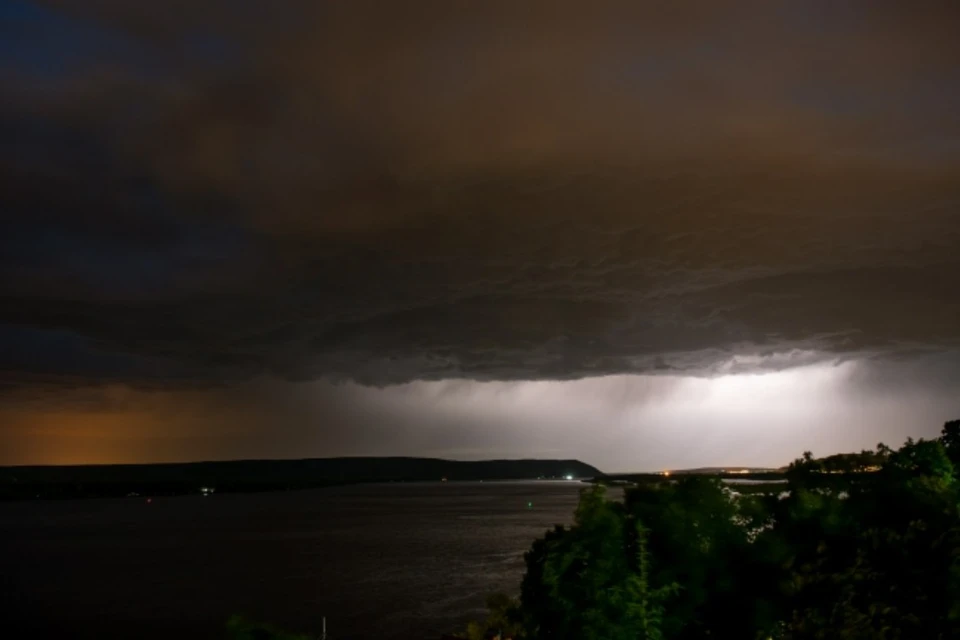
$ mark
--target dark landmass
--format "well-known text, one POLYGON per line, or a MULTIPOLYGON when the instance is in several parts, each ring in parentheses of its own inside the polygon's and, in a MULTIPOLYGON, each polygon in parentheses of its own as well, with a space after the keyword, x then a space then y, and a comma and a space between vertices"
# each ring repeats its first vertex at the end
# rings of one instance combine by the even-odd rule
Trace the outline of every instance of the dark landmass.
POLYGON ((302 489, 367 482, 456 481, 577 478, 584 479, 604 476, 598 469, 577 460, 513 460, 459 461, 425 458, 397 457, 349 457, 341 458, 286 460, 255 460, 133 465, 34 466, 0 467, 0 500, 50 498, 68 498, 179 495, 204 492, 245 492, 302 489))
POLYGON ((879 471, 888 452, 883 449, 878 452, 868 451, 835 454, 815 459, 809 452, 789 466, 780 468, 728 467, 712 467, 640 473, 613 473, 595 477, 592 482, 610 486, 651 484, 670 479, 692 476, 705 476, 721 479, 758 481, 772 484, 765 486, 738 486, 738 493, 769 493, 777 489, 776 483, 786 482, 799 463, 812 476, 806 484, 824 487, 850 486, 860 483, 866 474, 879 471))
POLYGON ((623 473, 606 474, 595 477, 595 482, 609 485, 628 484, 639 484, 663 481, 666 478, 676 478, 682 476, 707 476, 723 479, 769 481, 783 481, 786 477, 786 469, 752 468, 708 468, 670 471, 669 472, 623 473))
POLYGON ((727 467, 706 467, 690 469, 673 470, 669 471, 671 475, 693 474, 726 475, 740 475, 748 473, 752 474, 759 473, 772 473, 784 471, 785 467, 781 468, 759 467, 725 466, 727 467))

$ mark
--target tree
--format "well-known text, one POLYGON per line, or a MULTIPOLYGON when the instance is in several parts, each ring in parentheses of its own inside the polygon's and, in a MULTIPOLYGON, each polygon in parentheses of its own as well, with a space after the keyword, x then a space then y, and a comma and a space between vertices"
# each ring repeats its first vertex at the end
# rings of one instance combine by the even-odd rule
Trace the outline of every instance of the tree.
POLYGON ((521 636, 523 632, 523 623, 518 601, 503 593, 496 593, 487 597, 488 618, 482 622, 472 622, 468 625, 465 635, 466 640, 485 640, 492 637, 507 638, 516 638, 521 636))
POLYGON ((649 557, 646 545, 646 530, 619 505, 606 501, 603 486, 597 485, 583 491, 572 528, 556 528, 535 544, 526 557, 528 570, 523 582, 521 600, 529 637, 537 638, 615 640, 659 640, 663 637, 660 630, 664 601, 674 589, 671 585, 653 589, 649 582, 649 557))
POLYGON ((735 495, 717 479, 701 476, 690 476, 657 485, 637 488, 627 492, 625 502, 627 511, 650 529, 651 579, 654 586, 679 585, 681 590, 667 604, 663 626, 664 632, 668 638, 752 637, 753 628, 763 625, 769 611, 762 586, 766 569, 757 563, 751 543, 752 537, 766 520, 766 511, 762 507, 763 499, 735 495), (730 616, 732 610, 741 611, 738 616, 730 616))
POLYGON ((525 558, 527 565, 519 606, 507 600, 489 619, 502 626, 520 621, 528 639, 638 639, 689 640, 704 638, 728 638, 794 640, 896 640, 960 638, 960 482, 953 456, 960 445, 960 422, 946 423, 940 440, 908 440, 898 451, 881 444, 875 450, 816 459, 808 453, 789 467, 785 491, 739 496, 715 478, 697 476, 663 479, 627 489, 623 504, 607 501, 601 486, 582 492, 573 527, 557 527, 535 542, 525 558))
POLYGON ((960 420, 953 420, 945 423, 943 427, 939 441, 943 446, 949 459, 950 459, 956 469, 960 470, 960 420))
POLYGON ((279 630, 269 625, 254 623, 247 620, 241 616, 235 615, 229 619, 227 626, 227 637, 231 640, 310 640, 309 635, 295 634, 279 630))
POLYGON ((778 508, 773 529, 763 535, 769 545, 781 551, 775 561, 783 566, 781 614, 784 622, 781 636, 786 639, 951 638, 959 635, 957 600, 960 595, 960 521, 958 517, 958 497, 951 464, 941 443, 909 440, 901 449, 886 454, 882 469, 848 491, 791 487, 792 495, 778 508))

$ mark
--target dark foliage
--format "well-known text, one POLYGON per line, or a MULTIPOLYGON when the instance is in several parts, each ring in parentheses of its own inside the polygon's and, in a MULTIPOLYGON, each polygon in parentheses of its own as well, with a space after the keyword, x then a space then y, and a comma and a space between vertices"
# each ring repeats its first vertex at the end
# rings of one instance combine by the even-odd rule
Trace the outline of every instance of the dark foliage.
POLYGON ((277 629, 273 626, 251 622, 241 616, 234 616, 227 622, 227 637, 231 640, 311 640, 309 635, 291 633, 277 629))
MULTIPOLYGON (((960 637, 960 494, 958 488, 960 421, 946 423, 940 440, 908 442, 896 452, 881 444, 875 450, 817 460, 807 453, 789 467, 787 484, 772 485, 770 491, 742 494, 731 490, 715 477, 691 476, 647 482, 626 490, 623 503, 606 501, 602 486, 584 490, 573 527, 557 527, 535 542, 526 556, 527 567, 519 604, 505 600, 495 624, 512 623, 511 635, 532 638, 613 638, 666 639, 727 638, 796 640, 943 639, 960 637)), ((482 625, 472 627, 472 637, 491 637, 498 629, 482 625)))

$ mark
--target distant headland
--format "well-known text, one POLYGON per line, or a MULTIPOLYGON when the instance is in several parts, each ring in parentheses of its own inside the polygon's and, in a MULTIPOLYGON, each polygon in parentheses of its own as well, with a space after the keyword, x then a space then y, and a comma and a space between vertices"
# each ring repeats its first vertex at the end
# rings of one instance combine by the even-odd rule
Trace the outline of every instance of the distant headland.
POLYGON ((409 457, 341 457, 291 460, 248 460, 150 464, 0 467, 0 500, 111 497, 127 497, 291 490, 370 482, 462 481, 556 479, 589 479, 604 476, 601 471, 578 460, 542 460, 536 459, 465 461, 409 457))

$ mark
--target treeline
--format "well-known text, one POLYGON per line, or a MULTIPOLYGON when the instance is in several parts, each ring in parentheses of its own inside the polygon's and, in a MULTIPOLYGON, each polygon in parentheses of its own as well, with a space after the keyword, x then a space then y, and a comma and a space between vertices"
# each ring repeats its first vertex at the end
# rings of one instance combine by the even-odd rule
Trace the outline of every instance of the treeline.
POLYGON ((471 625, 464 635, 472 639, 484 638, 680 640, 712 638, 797 640, 944 639, 960 636, 960 421, 947 422, 939 439, 911 441, 896 451, 881 444, 876 450, 817 461, 807 454, 789 467, 786 482, 763 494, 740 494, 711 477, 687 476, 626 488, 622 503, 606 499, 602 485, 584 490, 573 526, 556 528, 537 541, 526 555, 527 569, 518 599, 493 596, 488 620, 471 625))
POLYGON ((811 452, 804 452, 803 457, 795 461, 788 467, 788 471, 800 471, 816 473, 858 473, 878 471, 891 453, 890 449, 881 443, 876 451, 864 450, 859 453, 851 453, 837 454, 817 459, 813 458, 811 452))

